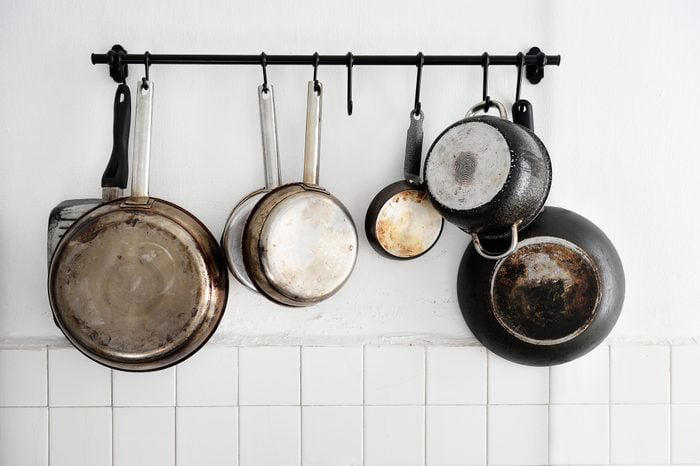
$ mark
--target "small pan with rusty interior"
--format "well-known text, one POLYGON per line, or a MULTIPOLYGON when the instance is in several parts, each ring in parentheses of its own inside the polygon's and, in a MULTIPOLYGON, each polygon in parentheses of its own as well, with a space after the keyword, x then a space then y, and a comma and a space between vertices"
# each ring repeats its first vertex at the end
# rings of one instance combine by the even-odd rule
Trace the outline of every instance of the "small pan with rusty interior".
POLYGON ((228 290, 228 278, 225 260, 216 240, 199 220, 183 209, 171 203, 149 196, 148 187, 153 84, 144 79, 139 85, 136 102, 134 158, 132 173, 131 196, 106 203, 90 211, 75 222, 61 240, 51 261, 48 280, 49 299, 56 323, 71 343, 88 357, 111 368, 130 371, 145 371, 161 369, 176 364, 196 352, 213 334, 224 312, 228 290))
POLYGON ((267 193, 254 207, 245 226, 243 237, 243 252, 247 272, 260 292, 273 301, 290 306, 308 306, 329 298, 343 286, 350 276, 356 262, 358 238, 354 223, 347 209, 339 200, 318 184, 322 87, 318 81, 310 81, 308 87, 303 182, 283 185, 267 193))
MULTIPOLYGON (((559 364, 578 358, 591 350, 604 340, 617 321, 623 305, 625 286, 624 271, 619 257, 612 243, 596 225, 578 214, 561 208, 545 207, 536 219, 522 231, 519 243, 513 253, 495 262, 479 255, 473 244, 468 247, 460 264, 457 283, 459 304, 466 323, 482 344, 495 353, 517 363, 539 366, 559 364)), ((498 239, 494 243, 507 243, 506 239, 498 239)), ((490 244, 496 248, 504 244, 490 244)))
POLYGON ((407 134, 404 168, 404 179, 388 185, 377 194, 369 205, 365 219, 365 231, 369 242, 376 251, 386 257, 394 259, 411 259, 421 256, 431 249, 440 237, 444 222, 442 217, 433 206, 422 184, 420 176, 423 135, 423 111, 416 113, 412 109, 410 117, 410 124, 407 134))
POLYGON ((262 140, 265 187, 248 194, 235 206, 228 219, 222 236, 221 245, 226 257, 229 269, 237 280, 252 291, 258 291, 246 270, 244 261, 242 244, 245 225, 253 208, 266 193, 280 185, 279 156, 273 86, 268 84, 259 86, 258 91, 262 140))

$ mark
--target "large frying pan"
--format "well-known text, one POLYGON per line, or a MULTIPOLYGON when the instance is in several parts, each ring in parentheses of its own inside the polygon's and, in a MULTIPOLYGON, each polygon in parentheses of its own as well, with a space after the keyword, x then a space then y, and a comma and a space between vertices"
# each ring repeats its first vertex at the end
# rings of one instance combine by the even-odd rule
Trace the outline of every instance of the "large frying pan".
POLYGON ((50 265, 48 281, 49 299, 56 323, 71 343, 88 357, 111 368, 132 371, 145 371, 161 369, 180 362, 198 350, 214 332, 223 314, 228 292, 228 279, 225 261, 216 240, 203 224, 185 210, 171 203, 149 196, 148 187, 153 84, 145 80, 139 84, 136 101, 134 159, 132 174, 131 196, 101 205, 77 220, 60 241, 50 265))
MULTIPOLYGON (((487 259, 478 254, 473 244, 468 247, 460 264, 457 283, 459 303, 466 323, 482 344, 495 353, 509 360, 523 364, 539 366, 559 364, 572 360, 588 352, 604 340, 616 323, 623 305, 625 285, 624 271, 619 257, 612 243, 596 225, 578 214, 561 208, 545 207, 542 212, 521 234, 520 241, 512 254, 497 261, 487 259)), ((507 243, 504 238, 493 242, 507 243)))
POLYGON ((254 207, 245 226, 243 237, 243 252, 246 269, 258 290, 268 298, 278 303, 290 306, 305 306, 312 305, 328 298, 337 292, 349 278, 356 262, 358 241, 356 229, 351 216, 343 204, 335 197, 319 185, 320 137, 322 86, 316 81, 310 81, 308 85, 303 182, 283 185, 267 193, 254 207))

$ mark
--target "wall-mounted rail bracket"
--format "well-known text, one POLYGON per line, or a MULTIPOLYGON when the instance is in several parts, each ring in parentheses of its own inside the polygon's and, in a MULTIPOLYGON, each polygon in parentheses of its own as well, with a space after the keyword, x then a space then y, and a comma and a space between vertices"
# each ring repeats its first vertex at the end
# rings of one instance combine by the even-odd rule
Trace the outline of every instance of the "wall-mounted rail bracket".
POLYGON ((109 73, 113 80, 120 84, 125 81, 128 74, 128 64, 122 59, 127 55, 127 51, 119 44, 115 44, 107 53, 107 57, 109 66, 109 73))
MULTIPOLYGON (((538 84, 544 77, 544 69, 547 64, 548 66, 548 56, 541 51, 538 47, 533 47, 525 54, 528 56, 533 56, 537 58, 536 64, 525 64, 526 78, 532 84, 538 84)), ((557 65, 560 65, 557 60, 557 65)))

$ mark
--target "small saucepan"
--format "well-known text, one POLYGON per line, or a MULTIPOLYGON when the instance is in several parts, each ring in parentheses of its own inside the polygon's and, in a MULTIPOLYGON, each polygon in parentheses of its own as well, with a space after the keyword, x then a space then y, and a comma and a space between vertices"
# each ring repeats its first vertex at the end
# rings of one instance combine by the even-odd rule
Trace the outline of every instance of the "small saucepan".
POLYGON ((356 228, 349 212, 339 200, 318 184, 322 87, 318 81, 310 81, 308 87, 303 182, 283 185, 267 193, 254 207, 246 224, 243 235, 243 253, 247 272, 258 290, 268 298, 278 303, 290 306, 308 306, 329 298, 339 290, 350 276, 356 262, 358 241, 356 228))
POLYGON ((377 194, 369 205, 365 219, 365 231, 369 242, 376 251, 386 257, 394 259, 411 259, 421 256, 431 249, 440 237, 444 222, 441 216, 432 205, 423 187, 420 176, 423 136, 423 122, 424 116, 422 110, 417 114, 412 110, 410 116, 410 124, 407 134, 404 168, 404 179, 388 185, 377 194))
MULTIPOLYGON (((615 324, 620 314, 624 300, 625 280, 622 264, 613 244, 597 226, 580 215, 562 208, 546 207, 521 234, 516 250, 508 256, 496 261, 486 259, 479 254, 472 243, 465 252, 460 265, 457 282, 458 300, 464 318, 470 329, 483 345, 498 355, 518 363, 537 366, 560 364, 575 359, 590 351, 605 339, 615 324)), ((505 238, 490 242, 505 243, 505 238)), ((505 244, 491 244, 497 248, 505 244)))
POLYGON ((226 256, 229 269, 238 281, 253 291, 257 290, 245 267, 242 244, 245 225, 253 208, 266 193, 280 185, 279 155, 273 86, 269 85, 265 86, 261 85, 258 89, 258 96, 260 115, 265 183, 265 187, 248 194, 235 206, 229 217, 224 229, 221 242, 222 248, 226 256))
POLYGON ((542 209, 549 193, 552 174, 550 158, 544 145, 535 134, 522 126, 508 121, 506 108, 498 101, 490 100, 479 103, 468 110, 466 118, 453 124, 442 132, 433 143, 426 157, 424 173, 426 189, 435 208, 449 221, 472 235, 478 252, 489 259, 498 259, 506 256, 516 249, 518 232, 534 220, 542 209), (504 253, 498 254, 487 253, 480 245, 479 237, 490 239, 510 236, 510 245, 504 253), (486 109, 492 105, 498 109, 500 117, 485 115, 475 116, 478 111, 486 109))

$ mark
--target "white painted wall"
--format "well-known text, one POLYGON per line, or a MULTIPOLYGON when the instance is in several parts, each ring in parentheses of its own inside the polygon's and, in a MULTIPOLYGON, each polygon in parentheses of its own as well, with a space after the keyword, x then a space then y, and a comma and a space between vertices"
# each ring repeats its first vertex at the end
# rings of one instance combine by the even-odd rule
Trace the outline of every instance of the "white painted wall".
MULTIPOLYGON (((294 2, 221 1, 217 2, 48 2, 4 0, 0 4, 0 154, 3 163, 0 190, 0 339, 3 343, 58 341, 62 338, 52 322, 46 294, 46 226, 49 210, 63 199, 99 196, 99 181, 111 147, 111 106, 115 87, 104 66, 91 66, 88 54, 105 51, 118 41, 131 52, 200 53, 395 53, 514 53, 534 45, 563 56, 561 68, 548 68, 541 86, 524 86, 523 95, 534 103, 537 130, 549 148, 556 171, 549 203, 574 209, 597 223, 616 243, 626 269, 628 285, 624 312, 610 339, 681 340, 700 337, 700 288, 697 284, 699 172, 698 127, 700 35, 697 28, 700 3, 691 1, 599 2, 504 2, 336 1, 294 2)), ((216 338, 234 343, 463 342, 474 341, 460 316, 455 289, 456 269, 468 238, 448 225, 436 249, 414 262, 393 262, 375 255, 361 232, 361 252, 354 275, 339 295, 314 308, 293 310, 273 305, 232 281, 228 310, 216 338)), ((150 74, 156 86, 151 191, 194 212, 218 236, 234 203, 262 184, 256 88, 262 78, 259 67, 153 66, 150 74)), ((360 227, 368 204, 378 189, 400 177, 407 119, 412 103, 415 68, 354 68, 354 116, 345 115, 345 68, 323 66, 318 73, 325 90, 321 182, 345 202, 360 227)), ((426 139, 431 139, 481 97, 479 67, 427 67, 424 71, 423 97, 426 139)), ((276 86, 283 179, 292 182, 301 176, 306 81, 311 77, 311 67, 269 67, 269 80, 276 86)), ((515 69, 493 68, 490 94, 511 106, 514 91, 515 69)), ((131 66, 130 84, 142 76, 142 67, 131 66)))

